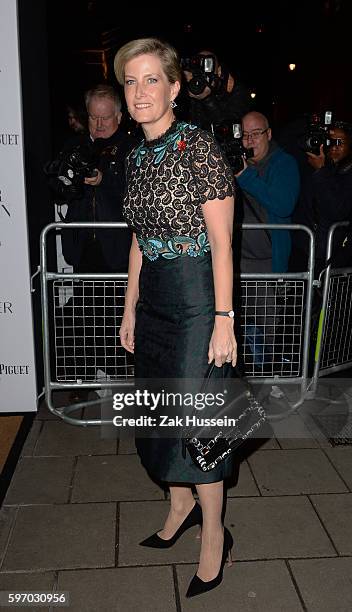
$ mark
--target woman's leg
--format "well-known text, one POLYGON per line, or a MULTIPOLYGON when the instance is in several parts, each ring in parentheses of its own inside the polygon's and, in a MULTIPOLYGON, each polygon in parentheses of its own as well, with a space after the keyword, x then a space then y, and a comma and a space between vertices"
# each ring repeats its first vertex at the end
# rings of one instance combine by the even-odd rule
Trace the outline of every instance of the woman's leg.
POLYGON ((223 481, 213 483, 196 485, 197 490, 202 508, 203 520, 201 542, 200 560, 197 575, 204 581, 209 581, 216 577, 219 571, 222 557, 224 537, 223 532, 222 518, 223 498, 223 481))
POLYGON ((187 486, 169 485, 171 502, 170 510, 163 529, 157 534, 164 539, 170 539, 180 526, 193 507, 195 503, 191 488, 190 486, 186 487, 187 486))

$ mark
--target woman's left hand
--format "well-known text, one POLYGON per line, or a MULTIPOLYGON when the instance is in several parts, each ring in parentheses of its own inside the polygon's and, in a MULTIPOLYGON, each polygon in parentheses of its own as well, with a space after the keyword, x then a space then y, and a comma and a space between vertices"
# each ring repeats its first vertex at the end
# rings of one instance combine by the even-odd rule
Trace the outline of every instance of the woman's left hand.
POLYGON ((215 366, 220 367, 225 363, 231 363, 234 368, 237 361, 237 345, 234 333, 234 324, 232 319, 227 317, 216 317, 213 331, 209 345, 208 358, 210 363, 215 359, 215 366))

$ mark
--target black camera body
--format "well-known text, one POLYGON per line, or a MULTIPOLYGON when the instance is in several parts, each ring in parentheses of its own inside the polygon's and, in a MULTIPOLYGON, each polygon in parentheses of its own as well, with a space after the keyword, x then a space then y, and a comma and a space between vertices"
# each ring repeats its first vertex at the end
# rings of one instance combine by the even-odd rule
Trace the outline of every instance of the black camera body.
POLYGON ((333 144, 329 136, 329 129, 332 124, 332 115, 331 111, 327 111, 321 114, 316 113, 308 116, 307 127, 305 132, 300 140, 300 145, 303 151, 312 153, 319 156, 321 144, 325 150, 333 144))
POLYGON ((82 144, 76 146, 70 151, 64 155, 58 170, 58 179, 63 182, 66 186, 75 185, 81 185, 84 181, 85 178, 92 177, 96 175, 95 169, 98 163, 98 158, 92 147, 82 144))
POLYGON ((253 157, 254 153, 253 148, 244 148, 242 140, 242 130, 241 123, 229 123, 226 122, 218 124, 211 124, 211 130, 216 140, 223 150, 230 165, 235 175, 245 168, 244 167, 243 159, 249 159, 253 157))
POLYGON ((191 73, 192 77, 190 81, 187 82, 188 91, 194 95, 201 95, 207 87, 218 92, 222 85, 222 80, 216 73, 216 58, 212 55, 196 55, 191 57, 186 57, 181 59, 181 67, 183 71, 187 71, 191 73))
POLYGON ((79 192, 83 187, 85 177, 92 177, 96 176, 96 169, 99 161, 99 157, 93 147, 86 144, 78 144, 68 150, 62 151, 57 159, 46 165, 45 172, 47 176, 57 178, 66 188, 70 188, 79 192))

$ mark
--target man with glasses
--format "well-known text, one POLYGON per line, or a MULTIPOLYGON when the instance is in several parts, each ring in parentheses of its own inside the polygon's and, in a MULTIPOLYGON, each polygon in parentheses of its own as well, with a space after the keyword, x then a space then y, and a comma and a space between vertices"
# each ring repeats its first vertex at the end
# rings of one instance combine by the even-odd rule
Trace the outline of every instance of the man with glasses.
MULTIPOLYGON (((289 224, 299 192, 299 172, 295 159, 284 151, 273 141, 271 129, 267 119, 262 113, 250 112, 242 118, 242 134, 243 144, 246 149, 252 149, 252 156, 243 161, 244 168, 236 175, 240 192, 235 204, 238 209, 237 223, 262 224, 266 223, 281 224, 289 224)), ((246 296, 246 341, 253 354, 253 363, 263 374, 265 366, 269 368, 268 374, 272 375, 274 366, 277 362, 274 330, 275 324, 276 304, 275 288, 268 283, 264 282, 248 286, 246 296)), ((239 259, 240 271, 244 273, 266 273, 287 271, 291 243, 289 230, 269 230, 264 229, 242 231, 239 237, 239 259)), ((275 386, 273 392, 282 394, 275 386)))
MULTIPOLYGON (((240 207, 241 223, 263 223, 286 224, 291 222, 291 215, 294 209, 299 193, 300 184, 298 167, 294 158, 279 147, 272 138, 272 133, 267 119, 263 114, 256 112, 250 112, 244 116, 242 122, 243 144, 246 149, 253 149, 253 157, 243 161, 245 167, 236 176, 238 184, 241 188, 240 207)), ((289 230, 266 231, 266 230, 242 232, 240 267, 242 272, 287 272, 291 243, 289 230)))

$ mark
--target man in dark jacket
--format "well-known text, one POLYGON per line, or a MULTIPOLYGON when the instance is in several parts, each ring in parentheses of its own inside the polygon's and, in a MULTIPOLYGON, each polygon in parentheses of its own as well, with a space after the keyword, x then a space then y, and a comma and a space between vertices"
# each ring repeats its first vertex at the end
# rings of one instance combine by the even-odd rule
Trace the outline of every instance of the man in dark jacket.
MULTIPOLYGON (((60 202, 67 204, 66 222, 99 222, 124 221, 122 211, 125 182, 125 159, 134 144, 131 138, 119 129, 121 118, 121 102, 116 91, 109 85, 100 85, 86 93, 85 99, 88 116, 89 134, 78 137, 75 141, 71 140, 61 153, 58 176, 50 181, 60 202), (83 167, 82 173, 76 170, 83 167)), ((122 355, 117 336, 118 313, 123 305, 123 291, 115 286, 113 282, 98 281, 75 284, 73 295, 64 306, 63 315, 59 309, 55 316, 63 319, 56 319, 57 327, 61 335, 57 343, 57 363, 64 364, 58 375, 89 381, 95 380, 99 369, 112 376, 116 376, 122 355)), ((131 237, 129 229, 95 229, 63 229, 62 234, 63 255, 76 273, 127 272, 131 237)), ((70 401, 81 401, 87 399, 88 389, 71 395, 70 401)))
MULTIPOLYGON (((89 134, 78 137, 74 143, 71 138, 68 146, 61 152, 61 159, 78 146, 80 151, 96 157, 97 161, 93 174, 82 179, 82 185, 68 185, 57 179, 51 183, 61 201, 68 205, 65 222, 90 221, 94 222, 113 221, 123 221, 122 208, 125 183, 125 157, 134 144, 129 136, 118 129, 121 119, 121 102, 117 93, 110 85, 100 85, 86 93, 85 100, 87 109, 89 134)), ((107 271, 126 272, 128 267, 128 259, 131 237, 129 230, 106 230, 63 230, 62 235, 63 254, 67 263, 73 266, 74 272, 102 272, 107 271)))
MULTIPOLYGON (((304 183, 298 204, 293 216, 294 222, 308 226, 315 233, 316 262, 315 271, 316 277, 324 267, 329 229, 335 222, 352 220, 352 130, 348 125, 342 122, 337 122, 329 129, 330 146, 325 150, 321 144, 319 156, 307 152, 307 160, 313 170, 304 183)), ((308 254, 308 240, 302 232, 295 232, 293 238, 293 247, 290 262, 290 271, 301 271, 306 269, 308 254)), ((346 233, 346 230, 336 232, 335 251, 346 233)), ((346 265, 350 265, 352 261, 345 261, 346 265)))

